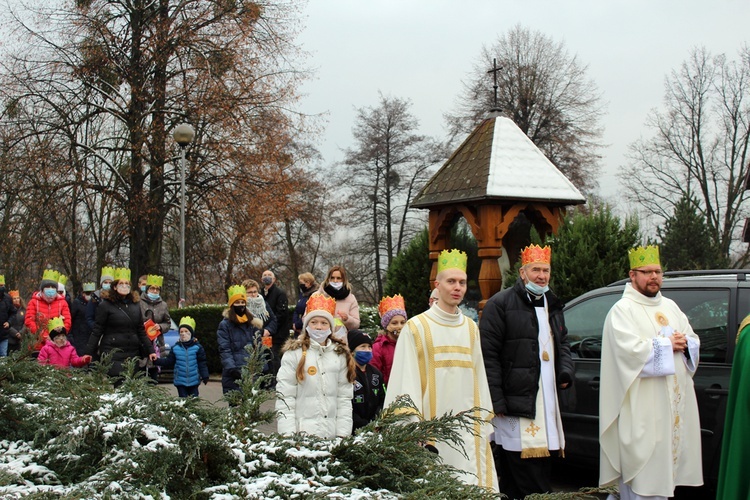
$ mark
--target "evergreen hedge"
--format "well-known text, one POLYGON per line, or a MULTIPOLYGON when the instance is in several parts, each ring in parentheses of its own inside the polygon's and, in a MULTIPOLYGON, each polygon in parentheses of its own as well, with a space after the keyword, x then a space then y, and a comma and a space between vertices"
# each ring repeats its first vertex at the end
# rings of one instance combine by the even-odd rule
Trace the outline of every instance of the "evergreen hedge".
POLYGON ((187 307, 180 309, 175 308, 170 310, 170 315, 178 326, 183 316, 191 316, 196 322, 196 328, 195 335, 204 348, 206 352, 208 368, 210 373, 221 373, 222 369, 221 362, 219 354, 216 334, 219 324, 223 318, 222 313, 226 305, 207 304, 187 307))

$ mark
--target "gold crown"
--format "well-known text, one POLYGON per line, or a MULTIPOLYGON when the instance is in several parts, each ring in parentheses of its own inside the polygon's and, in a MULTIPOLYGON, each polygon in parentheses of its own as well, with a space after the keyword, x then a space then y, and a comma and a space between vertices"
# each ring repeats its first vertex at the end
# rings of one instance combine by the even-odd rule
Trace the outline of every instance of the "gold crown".
POLYGON ((130 281, 131 277, 131 270, 127 268, 115 268, 113 276, 115 282, 121 280, 126 281, 130 281))
POLYGON ((64 286, 67 285, 68 279, 68 278, 66 275, 60 274, 58 278, 58 283, 64 286))
POLYGON ((59 272, 51 269, 46 269, 45 271, 44 269, 42 280, 53 281, 57 283, 60 275, 59 272))
POLYGON ((194 331, 192 332, 194 332, 196 328, 196 322, 193 318, 188 316, 184 316, 180 321, 179 326, 182 327, 183 325, 188 326, 194 331))
POLYGON ((307 302, 305 316, 312 311, 317 310, 322 310, 328 312, 332 317, 335 313, 336 301, 332 298, 319 293, 315 293, 310 296, 307 302))
POLYGON ((399 294, 389 297, 383 297, 379 304, 378 310, 381 317, 389 311, 394 310, 405 311, 405 302, 403 297, 399 294))
POLYGON ((163 276, 155 275, 147 275, 146 285, 149 286, 155 286, 161 288, 163 284, 163 276))
POLYGON ((538 245, 530 245, 523 249, 521 256, 521 262, 524 266, 531 263, 540 263, 551 264, 551 249, 549 246, 541 247, 538 245))
POLYGON ((0 284, 5 284, 5 279, 4 275, 0 275, 0 284))
POLYGON ((18 298, 20 297, 20 293, 19 290, 10 290, 9 293, 10 297, 13 298, 18 298))
POLYGON ((247 295, 246 294, 246 288, 241 285, 234 285, 229 287, 227 291, 228 299, 228 304, 231 305, 238 300, 246 300, 247 295))
POLYGON ((87 282, 82 284, 82 290, 85 292, 92 292, 96 290, 96 284, 92 282, 87 282))
POLYGON ((47 328, 48 332, 51 332, 57 328, 63 327, 64 329, 64 322, 62 317, 54 317, 49 320, 47 324, 47 328))
POLYGON ((444 270, 449 269, 459 269, 465 272, 467 268, 467 256, 465 252, 455 249, 450 250, 443 250, 439 255, 437 272, 439 273, 444 270))
POLYGON ((645 266, 652 265, 660 265, 659 251, 659 247, 655 245, 635 248, 628 250, 628 256, 630 265, 630 269, 634 269, 645 266))
POLYGON ((107 266, 101 268, 101 280, 99 281, 104 281, 105 278, 114 279, 115 268, 107 266))

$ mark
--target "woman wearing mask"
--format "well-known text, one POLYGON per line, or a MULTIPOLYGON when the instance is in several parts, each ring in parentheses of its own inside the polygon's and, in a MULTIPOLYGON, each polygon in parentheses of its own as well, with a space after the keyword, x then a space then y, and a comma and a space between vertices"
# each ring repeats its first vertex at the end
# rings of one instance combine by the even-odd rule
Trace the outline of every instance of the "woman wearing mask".
POLYGON ((47 325, 50 319, 57 317, 62 317, 66 331, 70 330, 72 323, 69 306, 63 296, 58 294, 58 289, 59 272, 52 270, 44 270, 39 292, 34 293, 29 302, 25 319, 25 325, 29 331, 37 336, 37 340, 34 350, 38 351, 46 344, 48 337, 47 325))
POLYGON ((299 294, 296 306, 293 315, 293 327, 295 331, 295 335, 298 337, 302 330, 303 323, 302 319, 305 311, 307 302, 310 296, 319 288, 319 284, 317 283, 313 274, 308 272, 299 275, 299 294))
MULTIPOLYGON (((359 308, 357 300, 351 291, 351 287, 344 268, 338 265, 332 267, 328 272, 326 278, 318 291, 327 297, 335 298, 336 304, 335 316, 340 318, 347 330, 357 329, 360 325, 359 308)), ((346 337, 342 340, 346 343, 346 337)))
POLYGON ((224 393, 239 389, 237 382, 242 376, 242 369, 247 363, 248 352, 244 348, 248 345, 254 345, 261 335, 261 331, 252 324, 253 316, 247 309, 247 298, 246 289, 240 285, 234 285, 228 289, 228 306, 223 313, 224 318, 218 326, 217 335, 217 342, 222 365, 222 388, 224 393))
POLYGON ((356 375, 352 357, 345 343, 331 337, 336 301, 321 294, 313 294, 308 301, 303 323, 303 332, 298 339, 290 339, 284 347, 276 388, 279 395, 276 403, 278 430, 279 434, 290 434, 304 432, 323 438, 343 437, 352 434, 352 407, 353 385, 356 375))
POLYGON ((9 353, 19 350, 21 342, 22 336, 21 332, 24 327, 24 325, 26 314, 26 306, 25 301, 21 298, 19 290, 11 290, 9 294, 12 300, 13 305, 16 309, 16 313, 10 321, 10 331, 8 349, 9 353))
POLYGON ((97 359, 106 354, 112 354, 112 363, 108 375, 115 378, 115 387, 122 382, 121 375, 126 361, 131 358, 147 357, 152 361, 156 359, 152 344, 146 334, 142 320, 139 303, 140 297, 138 293, 132 290, 130 277, 131 273, 128 268, 118 268, 114 270, 111 290, 102 290, 101 295, 101 302, 96 309, 96 320, 86 348, 86 354, 90 355, 97 359))
MULTIPOLYGON (((141 312, 142 320, 144 323, 150 320, 156 325, 151 326, 152 331, 147 333, 152 344, 157 358, 161 358, 161 353, 164 349, 165 342, 163 336, 165 332, 169 331, 171 324, 171 319, 168 306, 162 299, 160 293, 163 283, 163 276, 155 275, 147 275, 139 277, 139 289, 145 289, 145 293, 141 295, 141 299, 139 303, 141 312)), ((159 368, 149 363, 147 370, 149 377, 156 382, 158 379, 159 368)))
POLYGON ((379 305, 379 313, 381 317, 381 325, 383 329, 379 331, 379 334, 374 343, 372 349, 373 354, 372 365, 381 371, 383 375, 386 388, 388 383, 392 367, 395 348, 400 332, 406 323, 407 317, 404 300, 401 295, 396 295, 392 297, 383 297, 379 305))

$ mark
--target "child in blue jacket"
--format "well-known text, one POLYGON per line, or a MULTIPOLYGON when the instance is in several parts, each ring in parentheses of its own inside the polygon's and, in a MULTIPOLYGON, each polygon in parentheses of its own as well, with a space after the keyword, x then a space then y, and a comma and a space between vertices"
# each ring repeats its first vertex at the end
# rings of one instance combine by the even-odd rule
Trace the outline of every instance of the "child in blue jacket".
POLYGON ((155 361, 155 365, 169 368, 174 366, 174 384, 177 388, 179 397, 199 396, 199 385, 202 380, 205 385, 209 379, 209 375, 205 351, 198 341, 194 336, 196 325, 195 320, 188 316, 181 318, 179 329, 179 341, 171 349, 169 355, 165 358, 160 358, 155 361))

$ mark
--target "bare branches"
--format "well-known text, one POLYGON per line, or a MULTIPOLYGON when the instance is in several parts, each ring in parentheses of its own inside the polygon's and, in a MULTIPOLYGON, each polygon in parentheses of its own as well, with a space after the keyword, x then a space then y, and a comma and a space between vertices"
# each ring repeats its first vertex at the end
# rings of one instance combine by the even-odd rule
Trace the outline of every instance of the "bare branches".
POLYGON ((710 236, 724 258, 730 258, 733 236, 736 238, 747 213, 744 203, 744 181, 748 168, 748 154, 750 146, 750 103, 750 66, 747 46, 740 53, 740 61, 728 61, 724 55, 713 56, 704 49, 694 49, 679 69, 671 72, 665 83, 664 109, 653 112, 646 125, 653 131, 652 137, 635 142, 630 149, 630 163, 620 176, 628 189, 628 198, 639 203, 649 213, 661 220, 670 218, 680 200, 697 200, 697 211, 706 222, 710 236))

